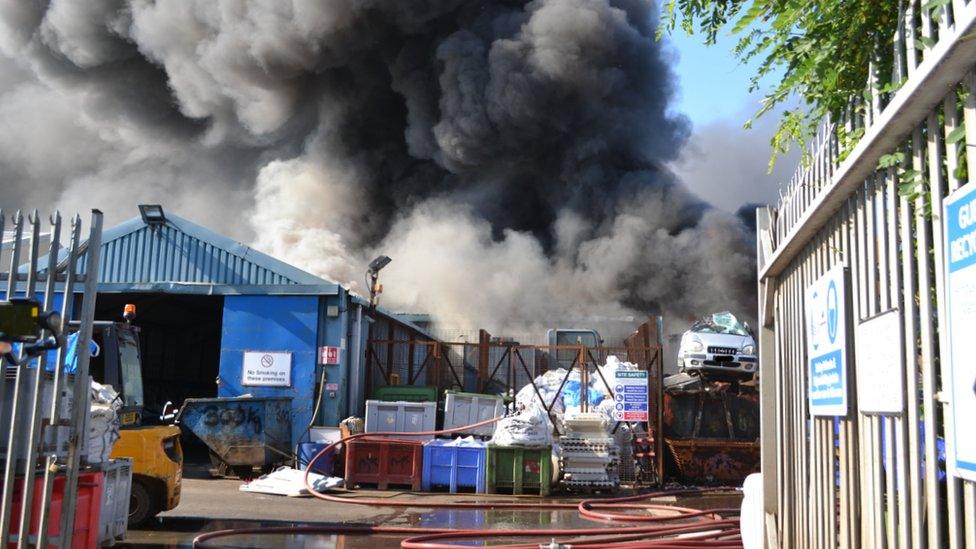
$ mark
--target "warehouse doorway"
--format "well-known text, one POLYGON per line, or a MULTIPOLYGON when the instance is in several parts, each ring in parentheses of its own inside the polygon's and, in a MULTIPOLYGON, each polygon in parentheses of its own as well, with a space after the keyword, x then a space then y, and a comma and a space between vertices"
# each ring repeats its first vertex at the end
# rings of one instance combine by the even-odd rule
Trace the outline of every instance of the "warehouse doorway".
POLYGON ((219 368, 223 304, 223 297, 152 293, 99 293, 96 304, 96 319, 121 321, 125 304, 136 304, 138 318, 132 323, 139 327, 146 412, 157 415, 168 400, 179 406, 188 398, 213 397, 217 395, 216 380, 219 368))

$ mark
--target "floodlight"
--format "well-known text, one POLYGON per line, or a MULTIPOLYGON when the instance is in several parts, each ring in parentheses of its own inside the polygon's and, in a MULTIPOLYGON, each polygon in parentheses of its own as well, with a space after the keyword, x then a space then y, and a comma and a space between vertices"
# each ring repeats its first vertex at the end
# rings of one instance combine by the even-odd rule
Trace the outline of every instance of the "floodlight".
POLYGON ((369 274, 375 274, 377 273, 392 261, 390 257, 383 255, 377 257, 369 264, 368 271, 369 274))
POLYGON ((162 206, 158 204, 142 204, 138 206, 142 218, 145 224, 152 226, 164 225, 166 222, 166 218, 162 206))

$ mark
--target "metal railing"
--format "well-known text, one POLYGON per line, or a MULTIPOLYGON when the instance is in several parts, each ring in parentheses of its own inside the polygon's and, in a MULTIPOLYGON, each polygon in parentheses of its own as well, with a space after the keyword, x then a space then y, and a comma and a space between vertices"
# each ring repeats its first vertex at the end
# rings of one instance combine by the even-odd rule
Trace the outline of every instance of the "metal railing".
MULTIPOLYGON (((10 364, 0 356, 0 425, 10 426, 8 432, 0 434, 7 440, 6 453, 2 456, 3 482, 0 503, 0 539, 19 547, 56 545, 71 548, 77 498, 78 478, 86 433, 89 351, 95 302, 98 270, 98 254, 102 228, 102 213, 93 210, 87 243, 92 244, 94 252, 88 255, 84 276, 79 260, 86 246, 81 240, 82 222, 79 216, 72 217, 66 250, 61 242, 62 220, 59 212, 50 217, 50 231, 42 235, 48 244, 46 274, 41 276, 38 269, 42 222, 36 210, 26 218, 19 212, 10 217, 12 239, 3 245, 5 258, 9 258, 9 270, 0 280, 5 282, 2 298, 20 297, 39 300, 43 311, 59 310, 61 333, 67 333, 68 322, 73 318, 76 286, 83 283, 82 311, 74 317, 82 321, 76 344, 76 370, 72 375, 64 372, 68 348, 61 344, 54 355, 54 366, 49 368, 47 352, 27 361, 20 350, 19 364, 10 364), (60 525, 51 524, 53 493, 56 477, 64 477, 64 491, 60 499, 60 525), (25 264, 21 264, 24 246, 29 254, 25 264), (36 501, 40 516, 32 516, 36 501)), ((7 219, 0 209, 0 234, 6 226, 7 219)))
MULTIPOLYGON (((976 485, 948 474, 939 457, 941 440, 950 451, 954 440, 944 425, 950 409, 942 359, 946 343, 946 308, 942 208, 945 197, 976 177, 976 41, 976 1, 954 0, 947 2, 909 2, 904 5, 901 28, 894 40, 894 78, 901 86, 884 92, 873 73, 864 99, 851 102, 852 108, 837 124, 825 123, 775 209, 758 210, 758 243, 763 482, 766 544, 771 547, 881 547, 976 548, 976 485), (833 418, 809 414, 805 292, 812 283, 838 263, 849 270, 852 317, 855 323, 895 308, 900 316, 904 357, 904 414, 893 416, 866 415, 851 404, 847 416, 833 418), (843 143, 844 135, 858 136, 855 142, 843 143)), ((856 395, 857 379, 850 378, 851 395, 856 395)))

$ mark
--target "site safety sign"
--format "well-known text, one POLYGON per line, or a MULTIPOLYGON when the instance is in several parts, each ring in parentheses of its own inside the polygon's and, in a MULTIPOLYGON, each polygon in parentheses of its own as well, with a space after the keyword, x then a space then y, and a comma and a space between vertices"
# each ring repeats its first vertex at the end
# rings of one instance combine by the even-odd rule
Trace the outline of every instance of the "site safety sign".
POLYGON ((948 386, 951 397, 949 409, 951 413, 948 427, 953 434, 953 454, 949 460, 949 471, 956 476, 976 482, 976 432, 971 423, 976 415, 976 363, 973 359, 972 342, 976 329, 976 184, 969 183, 950 195, 944 204, 946 296, 947 339, 948 349, 942 355, 948 370, 948 386))
POLYGON ((615 372, 614 383, 614 390, 615 400, 614 417, 616 421, 639 422, 645 422, 649 421, 648 376, 648 371, 627 371, 619 370, 615 372))
POLYGON ((807 288, 805 298, 808 371, 808 394, 811 416, 845 416, 848 411, 848 377, 849 363, 848 356, 847 295, 846 270, 842 264, 838 264, 807 288))

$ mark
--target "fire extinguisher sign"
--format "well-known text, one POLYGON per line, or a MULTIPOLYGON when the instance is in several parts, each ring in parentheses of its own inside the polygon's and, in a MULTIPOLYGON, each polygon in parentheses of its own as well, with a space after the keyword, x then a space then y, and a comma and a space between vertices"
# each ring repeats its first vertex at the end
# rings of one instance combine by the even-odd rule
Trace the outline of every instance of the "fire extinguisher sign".
POLYGON ((318 363, 325 365, 337 365, 340 363, 339 358, 339 347, 329 346, 323 346, 319 348, 320 355, 318 363))

